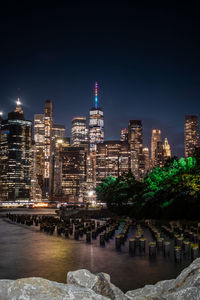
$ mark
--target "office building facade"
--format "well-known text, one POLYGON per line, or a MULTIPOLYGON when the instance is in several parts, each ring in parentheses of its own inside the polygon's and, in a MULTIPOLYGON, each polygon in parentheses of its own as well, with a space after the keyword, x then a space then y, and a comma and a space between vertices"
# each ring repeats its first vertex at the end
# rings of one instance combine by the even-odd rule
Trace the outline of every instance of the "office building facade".
POLYGON ((53 139, 58 138, 65 138, 66 136, 66 127, 64 125, 54 124, 53 123, 52 132, 52 137, 53 139))
POLYGON ((198 115, 185 115, 185 125, 184 129, 185 147, 185 157, 187 157, 191 156, 196 147, 200 146, 199 145, 199 124, 198 115))
POLYGON ((90 112, 89 123, 89 136, 90 148, 90 152, 96 152, 98 143, 102 143, 104 140, 104 118, 102 109, 99 107, 98 102, 98 86, 96 82, 95 84, 95 106, 91 108, 90 112))
POLYGON ((131 120, 129 121, 128 132, 128 137, 130 146, 131 158, 131 170, 137 180, 141 180, 144 176, 145 169, 145 165, 143 153, 143 131, 142 124, 141 120, 131 120))
POLYGON ((73 117, 72 120, 72 130, 71 134, 72 138, 72 146, 75 147, 79 147, 81 143, 87 143, 88 141, 88 130, 86 126, 86 117, 73 117))
POLYGON ((100 183, 104 178, 111 175, 115 177, 117 177, 129 171, 131 167, 130 148, 129 144, 124 142, 118 141, 106 141, 102 143, 97 145, 97 150, 95 156, 95 181, 96 185, 100 183))
POLYGON ((153 166, 156 166, 156 151, 157 153, 159 152, 158 149, 160 143, 162 142, 161 137, 161 130, 157 129, 153 129, 152 131, 151 142, 151 158, 153 166))
POLYGON ((17 105, 14 111, 8 114, 8 118, 1 121, 0 153, 0 199, 2 200, 9 201, 30 200, 31 186, 31 170, 32 152, 31 154, 32 146, 32 125, 31 121, 26 120, 21 106, 19 98, 17 101, 17 105))
POLYGON ((165 138, 163 146, 163 156, 164 162, 168 159, 172 158, 171 157, 171 148, 169 142, 168 144, 168 140, 169 139, 165 138))

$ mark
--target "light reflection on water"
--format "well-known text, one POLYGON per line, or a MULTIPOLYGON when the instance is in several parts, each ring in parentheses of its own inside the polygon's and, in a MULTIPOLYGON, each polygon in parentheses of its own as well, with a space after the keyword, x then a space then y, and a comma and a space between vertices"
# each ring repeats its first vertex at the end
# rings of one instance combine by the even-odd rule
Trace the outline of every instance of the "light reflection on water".
MULTIPOLYGON (((86 244, 84 236, 82 240, 76 241, 72 239, 66 240, 61 237, 52 236, 41 232, 36 228, 23 225, 9 223, 4 218, 0 218, 0 279, 15 279, 25 277, 32 277, 37 276, 60 282, 66 282, 66 278, 67 272, 83 268, 87 269, 94 273, 103 272, 110 274, 112 282, 125 291, 141 287, 147 284, 153 284, 159 280, 175 278, 182 269, 188 265, 191 261, 184 261, 180 264, 175 263, 172 252, 170 258, 166 258, 160 253, 155 260, 149 260, 148 254, 145 256, 130 256, 128 252, 128 241, 120 252, 115 250, 115 243, 114 239, 107 243, 105 247, 99 247, 99 239, 92 240, 91 244, 86 244)), ((28 210, 26 211, 19 211, 19 213, 52 213, 52 210, 28 210)), ((129 236, 133 236, 134 232, 130 232, 129 236)), ((149 233, 146 233, 146 238, 150 237, 149 233)))

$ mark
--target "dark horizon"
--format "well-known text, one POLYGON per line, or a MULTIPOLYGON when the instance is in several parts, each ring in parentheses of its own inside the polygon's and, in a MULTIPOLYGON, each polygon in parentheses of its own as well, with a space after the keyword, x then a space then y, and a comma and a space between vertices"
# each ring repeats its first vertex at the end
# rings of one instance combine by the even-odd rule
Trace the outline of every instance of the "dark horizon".
POLYGON ((128 120, 133 119, 143 120, 144 146, 150 146, 151 130, 155 128, 161 129, 163 141, 166 136, 172 149, 172 155, 184 156, 184 114, 199 114, 200 106, 200 55, 200 24, 199 11, 192 5, 181 4, 165 5, 161 3, 156 5, 151 4, 147 1, 140 2, 136 1, 124 1, 123 5, 117 2, 98 2, 94 3, 77 1, 70 5, 63 1, 48 5, 31 2, 23 2, 2 7, 1 14, 1 40, 0 61, 1 65, 0 80, 1 84, 0 95, 1 101, 0 110, 4 111, 4 116, 14 108, 14 100, 20 95, 26 118, 33 120, 33 113, 44 113, 44 101, 49 98, 54 104, 54 123, 63 124, 67 127, 67 136, 71 135, 71 122, 73 116, 89 116, 89 110, 94 104, 94 85, 96 80, 99 85, 99 104, 104 112, 105 126, 105 140, 120 139, 120 130, 128 126, 128 120))

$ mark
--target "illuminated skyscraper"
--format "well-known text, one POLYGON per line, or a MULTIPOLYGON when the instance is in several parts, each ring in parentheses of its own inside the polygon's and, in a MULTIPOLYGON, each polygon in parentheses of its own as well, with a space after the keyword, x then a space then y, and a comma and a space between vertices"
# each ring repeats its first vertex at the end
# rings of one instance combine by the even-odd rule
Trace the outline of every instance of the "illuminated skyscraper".
POLYGON ((82 187, 86 182, 86 164, 87 154, 84 147, 73 147, 63 146, 59 151, 57 159, 61 167, 60 168, 57 173, 54 174, 55 178, 54 184, 55 192, 59 194, 68 201, 78 201, 82 193, 82 187), (61 184, 58 184, 59 180, 61 184))
POLYGON ((53 139, 58 138, 65 138, 66 136, 66 129, 64 125, 54 124, 53 123, 52 132, 52 137, 53 139))
POLYGON ((164 163, 164 151, 163 146, 161 141, 157 141, 156 147, 155 150, 154 165, 154 167, 163 167, 164 163))
POLYGON ((96 81, 95 86, 95 106, 90 110, 89 129, 89 134, 90 150, 91 152, 95 152, 97 148, 97 144, 100 143, 102 143, 104 140, 104 120, 103 113, 102 109, 98 106, 98 86, 96 81))
POLYGON ((42 198, 42 187, 40 183, 39 182, 38 173, 37 175, 38 170, 37 159, 38 158, 37 156, 38 154, 36 144, 33 140, 32 142, 31 159, 31 190, 30 197, 31 201, 37 201, 41 202, 42 198))
POLYGON ((161 142, 161 130, 157 129, 153 129, 152 131, 151 144, 151 157, 153 165, 156 165, 155 159, 156 157, 156 148, 157 150, 157 154, 158 152, 158 142, 162 143, 161 142))
POLYGON ((145 174, 147 174, 150 169, 150 162, 149 149, 148 147, 144 147, 143 150, 143 156, 145 164, 145 174))
POLYGON ((53 117, 53 110, 52 103, 50 100, 46 100, 45 102, 45 106, 44 125, 44 135, 45 133, 44 140, 44 158, 45 162, 44 175, 44 184, 46 196, 48 197, 50 193, 51 189, 51 174, 52 168, 51 170, 52 162, 52 137, 53 117))
MULTIPOLYGON (((34 117, 34 138, 36 149, 36 171, 40 184, 42 184, 45 176, 45 114, 35 114, 34 117)), ((65 126, 61 125, 53 124, 52 131, 52 140, 56 138, 64 138, 65 136, 66 131, 65 126)))
POLYGON ((122 130, 121 131, 121 139, 120 140, 124 142, 128 142, 128 129, 126 128, 122 130))
POLYGON ((86 169, 87 171, 87 190, 88 192, 95 189, 96 185, 96 171, 95 173, 96 167, 96 153, 94 152, 87 155, 86 169))
POLYGON ((73 117, 72 120, 72 146, 77 147, 78 145, 79 147, 81 143, 85 143, 88 142, 88 129, 86 127, 86 117, 73 117))
POLYGON ((35 114, 34 117, 34 137, 35 143, 37 143, 39 145, 44 146, 44 114, 35 114))
POLYGON ((169 158, 171 158, 171 148, 168 142, 167 138, 166 137, 163 145, 163 153, 164 161, 168 159, 169 158))
POLYGON ((65 137, 66 138, 55 138, 53 142, 53 159, 52 186, 52 193, 54 197, 57 196, 55 197, 63 196, 62 189, 62 163, 61 154, 63 150, 69 147, 70 147, 70 139, 65 137))
POLYGON ((130 120, 129 122, 128 131, 128 135, 130 147, 131 155, 131 170, 133 173, 136 179, 141 179, 144 175, 145 169, 143 151, 143 133, 142 122, 139 120, 130 120))
POLYGON ((31 152, 32 141, 31 132, 32 125, 30 121, 25 120, 20 100, 18 98, 16 107, 14 111, 8 114, 8 119, 2 121, 1 127, 0 150, 0 200, 8 200, 12 201, 21 200, 30 200, 31 180, 31 161, 32 157, 31 152))
POLYGON ((44 114, 34 114, 34 130, 35 152, 36 152, 34 156, 36 160, 35 167, 38 183, 42 190, 42 198, 49 198, 52 194, 53 189, 52 180, 52 174, 53 170, 52 167, 53 151, 53 146, 55 139, 60 138, 65 138, 66 133, 66 129, 64 125, 53 124, 53 113, 52 102, 49 100, 45 100, 45 110, 44 114))
POLYGON ((106 177, 110 175, 117 177, 123 174, 124 173, 128 173, 131 167, 130 152, 130 147, 129 143, 122 142, 120 141, 106 141, 102 143, 97 145, 97 149, 95 157, 96 157, 95 166, 95 178, 96 184, 98 184, 106 177))
POLYGON ((35 164, 35 168, 38 182, 41 188, 43 187, 44 181, 45 161, 44 151, 45 143, 44 145, 45 138, 44 119, 44 114, 35 114, 34 117, 34 131, 35 151, 36 152, 34 156, 34 157, 36 161, 35 164))
POLYGON ((191 155, 195 148, 199 146, 199 126, 198 115, 185 115, 185 126, 184 130, 185 138, 185 157, 189 157, 191 155))

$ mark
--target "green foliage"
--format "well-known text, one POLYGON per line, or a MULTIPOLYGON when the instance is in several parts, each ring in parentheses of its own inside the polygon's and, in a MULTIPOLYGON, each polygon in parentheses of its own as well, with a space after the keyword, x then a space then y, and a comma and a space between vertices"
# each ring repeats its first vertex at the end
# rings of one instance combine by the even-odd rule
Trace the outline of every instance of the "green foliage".
POLYGON ((110 199, 112 199, 116 189, 117 183, 116 184, 117 179, 116 177, 110 176, 104 179, 101 184, 97 186, 96 191, 98 198, 101 202, 103 202, 107 203, 108 208, 109 206, 110 199))
POLYGON ((106 202, 108 208, 115 211, 122 213, 122 214, 127 211, 125 210, 130 207, 127 206, 131 203, 138 202, 138 198, 140 194, 142 189, 143 183, 137 181, 131 172, 122 175, 117 178, 110 176, 106 178, 97 186, 96 191, 98 199, 103 202, 106 202))
POLYGON ((100 185, 96 189, 97 195, 100 200, 106 202, 109 209, 119 212, 120 213, 125 213, 138 218, 147 218, 151 217, 156 218, 196 218, 200 207, 200 150, 198 149, 194 151, 194 156, 186 159, 182 158, 178 160, 176 157, 167 161, 162 169, 158 167, 154 169, 146 176, 142 182, 137 181, 131 172, 123 175, 117 178, 110 176, 104 179, 100 185))
POLYGON ((143 199, 146 207, 143 206, 143 210, 147 215, 147 208, 149 214, 154 217, 162 216, 165 217, 175 216, 180 217, 190 217, 186 215, 191 209, 191 204, 195 196, 196 200, 199 196, 200 188, 199 173, 198 169, 197 160, 195 157, 190 157, 186 159, 182 158, 178 160, 173 160, 170 164, 166 165, 162 168, 157 168, 152 171, 144 180, 146 183, 146 187, 143 194, 143 199))

